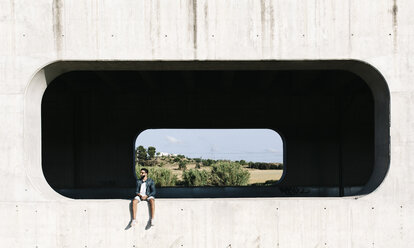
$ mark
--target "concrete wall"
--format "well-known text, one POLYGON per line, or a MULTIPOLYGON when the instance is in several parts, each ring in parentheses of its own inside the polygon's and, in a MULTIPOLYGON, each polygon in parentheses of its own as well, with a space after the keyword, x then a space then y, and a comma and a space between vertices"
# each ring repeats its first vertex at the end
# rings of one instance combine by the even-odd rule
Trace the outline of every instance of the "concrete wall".
POLYGON ((414 173, 412 169, 414 143, 413 96, 414 87, 410 80, 414 75, 414 28, 413 2, 409 0, 360 0, 338 1, 333 0, 215 1, 48 1, 0 0, 0 7, 0 158, 0 241, 2 247, 191 247, 414 247, 414 197, 412 188, 414 173), (323 59, 351 59, 364 61, 377 68, 387 81, 391 92, 391 162, 388 174, 381 186, 374 193, 358 198, 290 198, 243 199, 158 199, 156 210, 157 226, 145 231, 146 205, 139 206, 141 223, 136 228, 125 229, 130 219, 129 200, 73 200, 62 197, 48 186, 41 171, 40 102, 48 81, 41 68, 55 61, 65 60, 126 60, 133 61, 156 60, 318 60, 323 59))

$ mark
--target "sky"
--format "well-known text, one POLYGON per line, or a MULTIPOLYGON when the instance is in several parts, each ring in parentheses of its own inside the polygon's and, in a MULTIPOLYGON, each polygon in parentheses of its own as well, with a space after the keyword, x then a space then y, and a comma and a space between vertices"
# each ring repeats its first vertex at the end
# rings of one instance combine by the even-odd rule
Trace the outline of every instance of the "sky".
POLYGON ((283 145, 282 140, 278 133, 269 129, 148 129, 139 134, 134 147, 141 145, 145 147, 154 146, 157 152, 163 152, 173 154, 181 154, 191 158, 213 159, 242 160, 256 162, 283 162, 283 145))

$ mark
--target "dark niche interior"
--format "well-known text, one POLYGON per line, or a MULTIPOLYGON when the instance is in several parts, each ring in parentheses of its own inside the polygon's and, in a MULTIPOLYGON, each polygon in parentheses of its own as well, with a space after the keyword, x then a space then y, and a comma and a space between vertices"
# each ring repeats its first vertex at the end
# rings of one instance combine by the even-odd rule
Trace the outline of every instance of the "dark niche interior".
MULTIPOLYGON (((277 185, 265 187, 208 187, 186 188, 157 188, 157 198, 242 197, 312 196, 359 196, 373 176, 376 166, 376 145, 378 133, 387 137, 387 129, 377 131, 376 122, 385 118, 376 116, 374 94, 367 83, 360 76, 345 70, 265 69, 220 69, 219 62, 216 67, 208 68, 132 70, 75 70, 60 75, 48 85, 42 100, 42 164, 45 177, 51 187, 62 195, 77 199, 128 199, 133 197, 135 188, 134 157, 134 142, 139 133, 150 128, 232 128, 267 128, 275 130, 282 136, 284 143, 284 175, 277 185)), ((382 171, 389 168, 382 166, 382 171)))

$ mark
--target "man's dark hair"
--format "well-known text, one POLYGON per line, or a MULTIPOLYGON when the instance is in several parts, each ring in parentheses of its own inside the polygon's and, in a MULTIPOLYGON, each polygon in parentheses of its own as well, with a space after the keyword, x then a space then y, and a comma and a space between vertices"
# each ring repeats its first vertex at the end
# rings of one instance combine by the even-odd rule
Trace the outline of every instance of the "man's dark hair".
POLYGON ((148 169, 144 168, 142 168, 141 171, 145 171, 146 174, 148 174, 148 169))

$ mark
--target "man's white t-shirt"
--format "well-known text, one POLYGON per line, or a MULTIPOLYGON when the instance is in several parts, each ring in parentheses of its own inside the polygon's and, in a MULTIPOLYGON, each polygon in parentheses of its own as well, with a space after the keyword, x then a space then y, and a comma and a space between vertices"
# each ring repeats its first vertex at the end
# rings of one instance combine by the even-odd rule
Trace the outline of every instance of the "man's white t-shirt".
POLYGON ((140 187, 140 195, 142 196, 146 196, 146 182, 143 182, 140 187))

